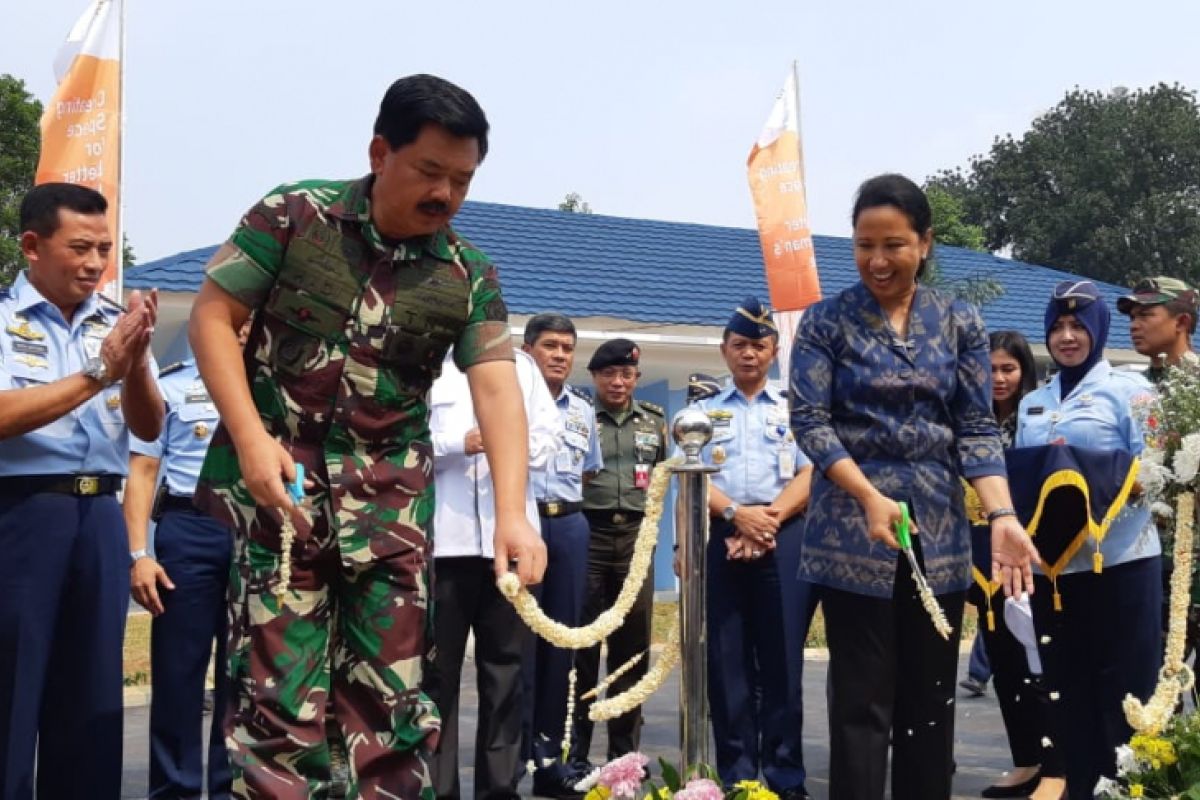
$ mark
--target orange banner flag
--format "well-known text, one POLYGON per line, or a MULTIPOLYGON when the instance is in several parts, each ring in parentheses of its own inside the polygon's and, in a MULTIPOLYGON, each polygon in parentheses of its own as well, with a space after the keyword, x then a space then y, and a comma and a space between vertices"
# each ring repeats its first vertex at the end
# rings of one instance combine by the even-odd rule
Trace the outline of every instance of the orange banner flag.
POLYGON ((121 0, 93 0, 71 30, 55 61, 55 70, 58 86, 41 119, 41 153, 35 180, 37 184, 60 182, 80 184, 98 190, 107 200, 110 232, 114 239, 113 254, 100 281, 100 290, 115 299, 120 282, 121 256, 120 199, 119 195, 121 102, 120 49, 121 0))
POLYGON ((807 207, 796 80, 794 70, 789 76, 748 159, 748 175, 764 259, 771 304, 777 312, 799 311, 820 300, 821 294, 807 207))

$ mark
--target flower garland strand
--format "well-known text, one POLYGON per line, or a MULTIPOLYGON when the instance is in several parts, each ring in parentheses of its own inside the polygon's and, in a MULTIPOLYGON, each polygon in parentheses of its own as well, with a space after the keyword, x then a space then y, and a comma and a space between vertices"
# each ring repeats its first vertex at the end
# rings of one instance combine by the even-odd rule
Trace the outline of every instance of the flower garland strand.
POLYGON ((596 645, 621 626, 632 607, 649 573, 653 551, 657 542, 659 522, 663 511, 663 501, 669 484, 671 467, 683 461, 677 457, 656 464, 647 490, 643 517, 635 544, 628 573, 613 607, 601 613, 592 623, 574 629, 550 619, 540 607, 536 599, 522 586, 514 573, 507 573, 497 581, 498 589, 512 604, 524 622, 542 638, 559 648, 579 650, 596 645))
MULTIPOLYGON (((291 554, 296 534, 294 523, 291 517, 290 509, 282 507, 281 539, 280 548, 279 580, 275 592, 281 603, 285 599, 290 586, 291 574, 291 554)), ((297 508, 302 508, 305 500, 304 486, 305 476, 304 464, 298 463, 295 466, 295 479, 290 483, 285 484, 285 488, 295 504, 297 508)))
POLYGON ((623 715, 642 705, 654 692, 658 690, 680 659, 680 626, 677 618, 670 631, 667 641, 654 664, 643 677, 621 694, 593 703, 589 710, 589 719, 594 722, 606 721, 623 715))
POLYGON ((1166 649, 1163 666, 1159 674, 1159 681, 1150 700, 1145 705, 1132 694, 1126 695, 1122 705, 1127 721, 1140 734, 1156 736, 1164 731, 1173 714, 1180 694, 1193 687, 1195 676, 1191 669, 1183 663, 1188 607, 1190 600, 1189 587, 1193 554, 1195 495, 1187 490, 1176 498, 1176 536, 1174 550, 1174 568, 1170 581, 1170 609, 1166 649))
POLYGON ((571 743, 571 735, 576 701, 575 696, 577 677, 577 667, 573 664, 568 677, 567 706, 563 737, 561 743, 561 760, 564 764, 568 762, 571 743))
POLYGON ((624 674, 641 662, 645 656, 645 651, 638 654, 621 666, 615 671, 604 678, 598 685, 581 696, 581 700, 591 700, 597 697, 624 674))

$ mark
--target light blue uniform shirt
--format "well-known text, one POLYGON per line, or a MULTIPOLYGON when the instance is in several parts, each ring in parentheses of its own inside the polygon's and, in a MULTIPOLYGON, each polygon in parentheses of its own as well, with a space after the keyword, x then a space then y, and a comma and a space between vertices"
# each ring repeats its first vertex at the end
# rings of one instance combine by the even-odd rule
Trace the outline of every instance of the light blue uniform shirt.
MULTIPOLYGON (((69 324, 55 305, 46 300, 21 272, 10 287, 0 293, 0 390, 21 389, 51 383, 83 370, 88 359, 99 356, 101 345, 116 321, 119 311, 90 295, 77 309, 69 324)), ((49 424, 25 434, 0 441, 0 476, 85 473, 126 475, 128 470, 129 437, 121 405, 119 382, 49 424)))
POLYGON ((131 451, 161 460, 160 473, 165 476, 169 492, 174 495, 191 496, 194 492, 202 464, 214 431, 219 421, 218 413, 199 374, 194 359, 188 358, 179 367, 167 367, 158 379, 158 386, 167 408, 160 438, 150 443, 131 436, 131 451))
MULTIPOLYGON (((1071 391, 1065 399, 1061 399, 1060 375, 1054 376, 1050 382, 1023 397, 1019 409, 1015 447, 1026 447, 1060 443, 1096 450, 1123 450, 1138 456, 1144 448, 1144 436, 1139 424, 1130 411, 1133 399, 1153 395, 1153 388, 1141 374, 1114 370, 1106 360, 1100 360, 1071 391)), ((1147 505, 1131 502, 1116 518, 1101 545, 1105 566, 1112 566, 1161 554, 1161 547, 1157 530, 1147 505)), ((1092 571, 1094 544, 1090 541, 1071 559, 1063 573, 1092 571)))
POLYGON ((597 472, 604 467, 597 434, 594 410, 591 404, 565 384, 560 394, 555 400, 563 424, 564 434, 562 445, 555 456, 541 469, 531 470, 530 478, 537 501, 581 502, 583 485, 582 476, 584 472, 597 472))
POLYGON ((700 456, 705 463, 720 467, 720 471, 711 476, 713 485, 735 502, 744 505, 770 504, 802 468, 811 464, 799 448, 790 429, 787 398, 779 389, 769 385, 750 402, 732 383, 713 396, 697 401, 694 405, 708 415, 713 425, 713 437, 700 456))

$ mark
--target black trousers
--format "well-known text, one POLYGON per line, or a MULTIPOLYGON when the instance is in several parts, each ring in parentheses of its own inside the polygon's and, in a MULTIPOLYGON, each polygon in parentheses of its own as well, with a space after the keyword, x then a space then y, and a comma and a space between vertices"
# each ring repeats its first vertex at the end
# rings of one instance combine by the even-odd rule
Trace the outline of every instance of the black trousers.
POLYGON ((459 774, 459 687, 468 633, 474 631, 478 700, 478 721, 475 745, 474 797, 483 798, 491 792, 514 792, 520 775, 521 726, 523 693, 521 677, 522 653, 530 633, 508 601, 496 589, 492 559, 471 556, 434 559, 434 655, 425 679, 425 691, 436 703, 443 719, 440 740, 431 765, 434 788, 439 798, 461 797, 459 774))
POLYGON ((938 634, 920 602, 907 560, 900 554, 892 598, 878 598, 827 588, 821 591, 830 654, 829 677, 829 723, 831 743, 830 797, 840 800, 883 800, 886 784, 889 742, 892 748, 891 781, 893 800, 948 800, 951 794, 955 675, 965 591, 937 596, 955 633, 947 642, 938 634))
POLYGON ((1099 776, 1115 777, 1115 747, 1128 742, 1132 732, 1121 709, 1124 697, 1130 693, 1145 702, 1154 691, 1162 658, 1161 603, 1161 558, 1157 556, 1104 568, 1102 573, 1084 572, 1060 576, 1057 583, 1062 599, 1062 611, 1054 611, 1051 580, 1037 575, 1033 606, 1046 687, 1057 694, 1058 700, 1050 704, 1051 739, 1063 755, 1070 799, 1089 800, 1099 776))
POLYGON ((986 607, 980 587, 974 585, 969 592, 970 601, 979 609, 979 627, 992 672, 992 679, 1002 716, 1014 766, 1027 767, 1041 765, 1041 774, 1046 777, 1062 777, 1064 773, 1061 751, 1057 748, 1044 746, 1043 740, 1051 735, 1048 718, 1051 700, 1042 676, 1030 673, 1025 648, 1014 636, 1006 625, 1004 617, 1004 594, 998 591, 991 599, 995 622, 995 631, 987 629, 986 607))
MULTIPOLYGON (((588 551, 587 579, 583 621, 589 624, 602 612, 612 607, 628 572, 641 517, 615 525, 607 515, 592 514, 588 516, 591 532, 588 551)), ((646 674, 651 656, 649 652, 653 605, 653 572, 647 577, 623 625, 607 638, 607 674, 611 674, 640 653, 646 653, 642 661, 607 688, 607 695, 619 694, 646 674)), ((638 708, 607 722, 607 760, 639 749, 642 710, 638 708)), ((591 702, 577 701, 572 748, 572 761, 585 761, 590 750, 594 724, 587 717, 591 702)), ((579 651, 576 658, 578 698, 596 686, 599 674, 600 646, 579 651)))

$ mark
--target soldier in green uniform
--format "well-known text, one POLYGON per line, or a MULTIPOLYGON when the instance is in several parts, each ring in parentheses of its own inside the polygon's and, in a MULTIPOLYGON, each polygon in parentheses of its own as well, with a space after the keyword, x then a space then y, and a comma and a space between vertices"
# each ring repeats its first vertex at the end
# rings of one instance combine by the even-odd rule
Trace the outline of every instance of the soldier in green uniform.
MULTIPOLYGON (((664 409, 633 397, 639 376, 640 348, 629 339, 612 339, 599 346, 588 365, 596 390, 596 420, 604 466, 584 488, 584 512, 591 528, 584 619, 589 622, 613 605, 629 570, 636 537, 644 515, 645 494, 653 467, 668 456, 664 409)), ((630 659, 649 649, 653 599, 653 576, 649 574, 624 624, 607 639, 607 669, 610 674, 630 659)), ((608 760, 638 749, 642 720, 640 708, 608 722, 608 760)), ((574 761, 585 767, 594 725, 587 717, 589 703, 579 702, 576 706, 574 761)), ((598 681, 600 647, 580 652, 577 663, 579 696, 589 691, 598 681)), ((622 691, 644 675, 650 658, 648 653, 639 664, 616 681, 608 691, 611 695, 622 691)))
POLYGON ((211 262, 191 316, 191 339, 200 370, 221 417, 197 487, 196 504, 236 531, 230 590, 230 672, 232 696, 225 723, 237 798, 324 798, 330 777, 326 727, 327 699, 348 751, 351 773, 348 797, 432 798, 427 765, 439 729, 438 712, 419 688, 430 622, 427 527, 434 504, 427 393, 448 349, 467 374, 493 474, 496 509, 495 556, 497 575, 514 565, 523 583, 540 581, 546 551, 525 517, 526 425, 513 364, 506 310, 492 264, 449 226, 487 149, 488 120, 472 95, 437 77, 419 75, 397 80, 384 95, 369 148, 371 174, 354 181, 309 181, 278 187, 252 208, 211 262), (292 504, 283 482, 294 480, 299 462, 310 479, 303 504, 292 504), (235 334, 252 310, 256 314, 244 359, 235 334), (284 513, 295 528, 290 551, 281 552, 284 513))

